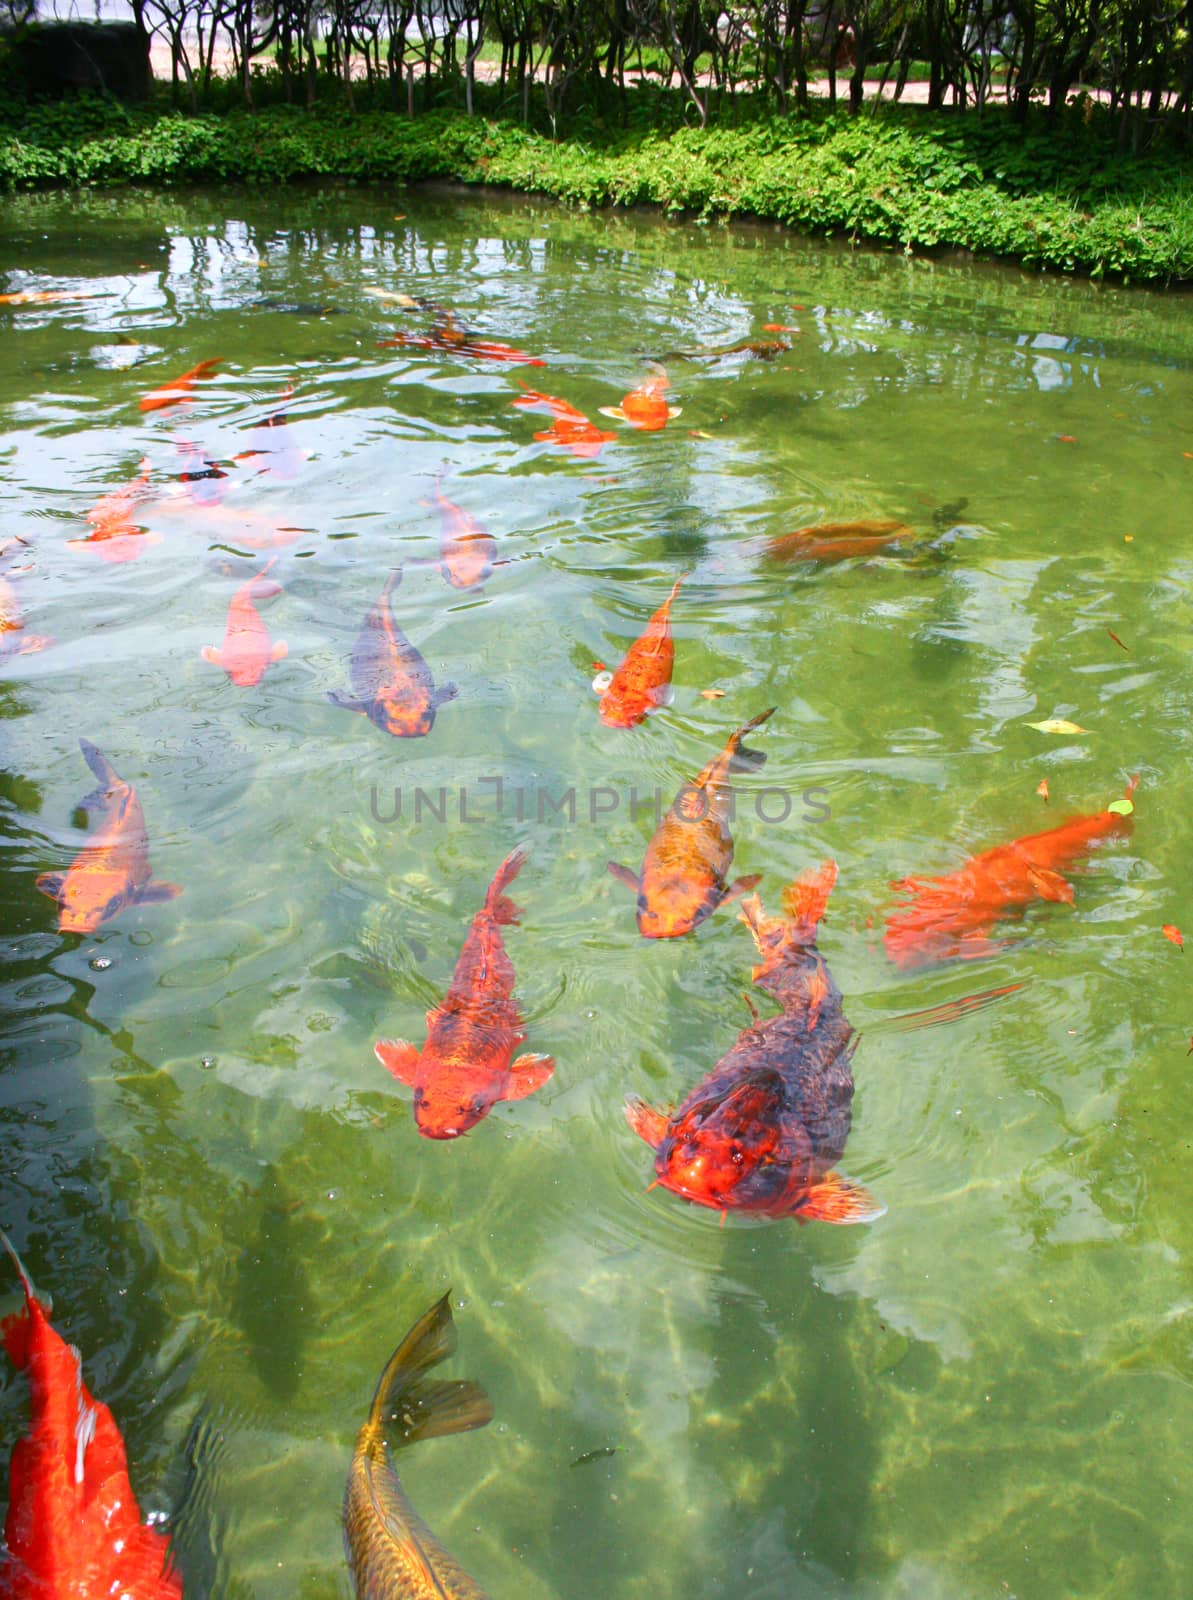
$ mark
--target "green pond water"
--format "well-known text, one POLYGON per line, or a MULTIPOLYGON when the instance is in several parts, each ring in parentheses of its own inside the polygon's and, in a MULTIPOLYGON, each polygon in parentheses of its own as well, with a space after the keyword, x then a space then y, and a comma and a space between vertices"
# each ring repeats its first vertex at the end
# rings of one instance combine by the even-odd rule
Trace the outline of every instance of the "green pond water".
MULTIPOLYGON (((338 1515, 353 1439, 386 1356, 414 1318, 450 1286, 460 1345, 447 1374, 481 1379, 496 1411, 487 1430, 418 1446, 400 1462, 414 1506, 495 1599, 1166 1597, 1187 1592, 1192 1568, 1193 1308, 1189 958, 1160 934, 1167 922, 1190 930, 1193 325, 1189 299, 1039 278, 1013 269, 862 254, 760 228, 709 228, 449 194, 357 190, 23 198, 0 203, 2 291, 72 287, 97 298, 2 310, 0 534, 31 542, 13 586, 44 651, 0 660, 0 828, 4 835, 0 1215, 124 1431, 142 1509, 173 1514, 188 1594, 263 1599, 348 1595, 338 1515), (770 704, 765 772, 738 781, 735 871, 759 873, 768 910, 797 872, 832 855, 841 869, 819 943, 861 1037, 845 1169, 889 1207, 868 1227, 727 1220, 649 1185, 652 1155, 625 1124, 624 1097, 679 1101, 744 1026, 754 943, 728 906, 684 940, 645 942, 606 861, 641 862, 657 787, 666 803, 742 722, 770 704), (557 1058, 551 1083, 449 1143, 425 1140, 371 1045, 387 1034, 419 1043, 497 862, 518 843, 529 848, 508 940, 531 1049, 557 1058), (970 853, 1106 805, 1138 771, 1135 829, 1074 871, 1075 905, 1035 905, 995 959, 897 973, 881 946, 893 877, 955 869, 970 853), (265 559, 179 499, 184 442, 230 463, 291 384, 285 415, 303 457, 291 479, 236 465, 226 503, 307 531, 276 554, 282 593, 258 607, 289 655, 246 689, 199 657, 222 640, 230 595, 265 559), (91 937, 63 935, 35 876, 64 869, 83 843, 84 736, 140 794, 155 875, 184 886, 178 900, 126 910, 91 937), (331 704, 365 613, 398 563, 394 614, 439 681, 460 686, 426 739, 397 740, 331 704), (532 439, 550 418, 510 407, 524 381, 597 414, 641 381, 663 357, 682 416, 658 434, 626 430, 588 461, 532 439), (593 691, 680 574, 673 704, 629 733, 600 725, 593 691), (912 557, 779 569, 760 555, 765 538, 811 523, 897 517, 923 536, 912 557), (377 343, 428 324, 367 290, 431 297, 486 336, 545 357, 542 370, 377 343), (123 565, 72 547, 98 497, 131 479, 145 456, 154 493, 136 519, 162 537, 123 565), (439 572, 434 481, 490 529, 503 560, 479 592, 450 589, 439 572), (1023 989, 946 1027, 900 1032, 900 1014, 1014 982, 1023 989), (142 413, 139 396, 210 356, 226 362, 184 408, 142 413), (778 360, 679 358, 754 337, 770 322, 799 328, 778 360), (1089 730, 1050 737, 1027 724, 1053 717, 1089 730)), ((4 1367, 0 1435, 5 1460, 27 1423, 27 1381, 4 1367)))

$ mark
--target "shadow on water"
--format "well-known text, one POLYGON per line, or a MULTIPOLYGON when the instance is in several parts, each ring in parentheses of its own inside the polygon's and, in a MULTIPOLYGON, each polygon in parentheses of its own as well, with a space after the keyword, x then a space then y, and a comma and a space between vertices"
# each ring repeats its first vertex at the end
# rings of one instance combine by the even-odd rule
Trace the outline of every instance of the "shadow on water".
POLYGON ((230 1313, 248 1341, 249 1359, 259 1379, 277 1401, 284 1403, 293 1398, 302 1374, 305 1348, 315 1330, 311 1279, 305 1263, 317 1259, 324 1232, 302 1209, 303 1201, 285 1181, 275 1165, 268 1166, 257 1188, 243 1190, 231 1206, 224 1225, 230 1254, 236 1252, 230 1313))

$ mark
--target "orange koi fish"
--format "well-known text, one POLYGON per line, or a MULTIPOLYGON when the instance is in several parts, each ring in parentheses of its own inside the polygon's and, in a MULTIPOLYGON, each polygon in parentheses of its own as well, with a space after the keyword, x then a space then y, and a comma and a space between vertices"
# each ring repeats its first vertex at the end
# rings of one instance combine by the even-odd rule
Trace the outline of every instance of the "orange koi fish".
POLYGON ((145 412, 167 408, 188 399, 197 381, 212 375, 226 358, 220 357, 203 361, 175 379, 143 396, 139 402, 140 409, 145 412))
POLYGON ((489 1112, 495 1101, 524 1099, 548 1081, 556 1065, 549 1055, 528 1054, 512 1059, 514 1050, 526 1037, 513 996, 515 973, 502 942, 501 927, 517 923, 522 911, 503 892, 525 863, 526 852, 516 849, 499 865, 480 911, 475 914, 443 1002, 427 1014, 428 1036, 422 1052, 404 1040, 380 1040, 374 1047, 378 1059, 399 1081, 414 1088, 414 1116, 421 1134, 432 1139, 451 1139, 465 1133, 489 1112))
POLYGON ((644 632, 632 645, 603 692, 599 707, 600 721, 609 727, 630 728, 668 702, 674 655, 670 626, 670 607, 686 575, 676 580, 667 598, 651 617, 644 632))
MULTIPOLYGON (((26 541, 18 535, 0 546, 0 657, 36 653, 53 643, 48 637, 26 633, 24 616, 17 593, 9 577, 5 576, 2 569, 9 566, 15 554, 26 548, 26 541)), ((13 574, 30 570, 24 567, 12 569, 13 574)))
POLYGON ((456 1350, 456 1334, 450 1310, 450 1290, 413 1325, 389 1360, 378 1383, 367 1420, 358 1433, 344 1499, 342 1517, 345 1548, 357 1600, 488 1600, 483 1591, 466 1575, 411 1506, 392 1463, 396 1451, 423 1439, 470 1431, 485 1425, 492 1418, 492 1406, 482 1386, 470 1380, 440 1381, 426 1375, 456 1350))
POLYGON ((366 618, 353 650, 350 667, 353 694, 331 690, 326 698, 342 708, 365 714, 379 728, 398 737, 419 737, 431 732, 438 706, 457 697, 458 689, 452 682, 436 688, 426 662, 393 621, 389 601, 401 578, 401 568, 394 569, 366 618))
POLYGON ((640 876, 618 863, 608 862, 609 873, 637 894, 637 925, 643 938, 676 938, 691 931, 722 904, 757 885, 760 874, 743 877, 726 887, 725 879, 735 850, 729 826, 729 773, 758 770, 767 760, 764 753, 749 749, 741 742, 748 733, 765 723, 776 709, 772 706, 732 733, 723 751, 705 766, 693 783, 682 788, 648 844, 640 876))
POLYGON ((39 291, 22 291, 0 294, 0 305, 25 306, 23 305, 56 303, 97 297, 96 293, 70 290, 43 290, 39 291))
POLYGON ((657 431, 663 429, 668 421, 682 415, 682 408, 670 406, 664 397, 670 384, 666 372, 660 367, 656 373, 637 388, 625 395, 619 407, 599 407, 601 413, 624 422, 641 431, 657 431))
POLYGON ((83 1381, 80 1354, 56 1332, 8 1238, 0 1232, 0 1242, 16 1266, 24 1294, 25 1308, 0 1320, 0 1334, 13 1365, 30 1375, 31 1431, 13 1447, 5 1536, 6 1554, 0 1558, 0 1594, 7 1600, 90 1600, 119 1595, 131 1600, 182 1600, 182 1580, 172 1566, 168 1536, 143 1522, 129 1478, 124 1440, 108 1406, 94 1398, 83 1381))
POLYGON ((913 529, 893 519, 858 519, 853 521, 827 523, 803 528, 768 540, 765 553, 772 559, 786 563, 807 562, 832 562, 882 553, 916 536, 913 529))
POLYGON ((478 520, 442 494, 441 479, 436 479, 434 502, 440 513, 440 569, 448 583, 459 590, 483 583, 491 574, 496 552, 496 542, 478 520))
POLYGON ((206 645, 201 650, 202 658, 211 664, 222 667, 233 684, 243 687, 253 686, 261 680, 268 666, 285 658, 289 649, 283 640, 271 645, 268 632, 254 604, 254 599, 267 598, 280 592, 281 585, 265 576, 278 558, 273 557, 258 574, 237 589, 229 605, 225 635, 222 650, 206 645))
POLYGON ((927 879, 908 877, 891 885, 911 901, 887 917, 884 938, 886 955, 903 970, 954 958, 977 959, 996 953, 1010 942, 989 937, 997 921, 1020 916, 1035 900, 1073 904, 1074 888, 1061 873, 1105 840, 1129 835, 1133 829, 1131 798, 1139 778, 1131 777, 1124 799, 1096 814, 1075 817, 1054 828, 996 846, 972 858, 952 874, 927 879))
MULTIPOLYGON (((677 351, 670 354, 667 359, 698 360, 717 360, 739 355, 749 355, 764 360, 772 359, 791 350, 791 345, 781 340, 770 339, 766 340, 743 340, 730 345, 691 351, 677 351)), ((765 326, 768 331, 795 332, 800 330, 777 325, 769 325, 765 326)))
POLYGON ((179 885, 153 880, 148 854, 147 834, 142 808, 133 786, 121 779, 98 748, 85 739, 80 739, 80 750, 100 786, 79 803, 84 809, 103 809, 104 819, 64 873, 42 873, 36 880, 36 887, 60 905, 59 931, 89 935, 127 906, 173 899, 182 892, 179 885))
POLYGON ((753 981, 780 1003, 781 1013, 761 1023, 752 1005, 753 1020, 726 1054, 670 1116, 631 1098, 625 1109, 630 1125, 655 1151, 656 1182, 690 1201, 725 1213, 731 1210, 764 1217, 851 1223, 873 1221, 886 1210, 870 1193, 835 1170, 850 1130, 853 1087, 851 1060, 858 1039, 842 1010, 842 997, 816 946, 816 930, 836 878, 836 863, 830 860, 795 880, 784 893, 784 917, 766 918, 756 894, 744 902, 740 918, 750 927, 763 960, 753 969, 753 981))
POLYGON ((586 415, 566 400, 526 388, 525 394, 514 399, 510 404, 528 409, 539 406, 548 410, 552 416, 551 428, 534 433, 534 441, 558 444, 579 458, 593 459, 599 454, 603 444, 617 439, 615 432, 598 428, 586 415))
POLYGON ((148 457, 142 457, 138 476, 101 497, 86 515, 92 530, 82 538, 67 541, 68 547, 74 549, 94 548, 101 559, 110 563, 123 563, 137 558, 151 545, 161 542, 161 535, 147 530, 144 526, 133 521, 133 511, 151 492, 148 487, 150 464, 148 457))
POLYGON ((188 439, 176 437, 175 444, 184 464, 183 470, 177 475, 178 481, 186 485, 186 495, 195 505, 212 505, 222 500, 229 485, 229 473, 209 456, 205 449, 188 439))

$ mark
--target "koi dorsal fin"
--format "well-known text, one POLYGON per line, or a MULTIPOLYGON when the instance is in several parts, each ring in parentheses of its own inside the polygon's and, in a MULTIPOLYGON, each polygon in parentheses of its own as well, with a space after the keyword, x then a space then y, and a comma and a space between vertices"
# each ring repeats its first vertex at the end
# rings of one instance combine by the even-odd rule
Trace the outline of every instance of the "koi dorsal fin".
POLYGON ((838 871, 836 862, 830 858, 821 863, 819 867, 810 869, 799 875, 783 892, 783 906, 787 917, 801 929, 806 928, 809 938, 814 937, 816 928, 823 916, 830 896, 836 882, 838 871))

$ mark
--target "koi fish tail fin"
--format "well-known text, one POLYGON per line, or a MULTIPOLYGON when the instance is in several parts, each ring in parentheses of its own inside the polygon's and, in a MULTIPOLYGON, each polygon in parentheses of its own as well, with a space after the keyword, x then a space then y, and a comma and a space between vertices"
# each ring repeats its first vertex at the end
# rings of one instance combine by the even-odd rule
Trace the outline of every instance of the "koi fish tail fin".
POLYGON ((520 848, 508 855, 498 868, 486 896, 485 909, 491 914, 498 925, 516 924, 522 911, 503 891, 515 878, 527 859, 527 852, 520 848))
POLYGON ((197 364, 190 375, 195 378, 204 378, 212 375, 224 362, 226 358, 221 356, 214 358, 210 358, 197 364))
POLYGON ((743 742, 746 735, 766 722, 773 714, 776 708, 771 707, 745 724, 732 735, 729 744, 728 770, 732 772, 758 771, 765 764, 767 757, 765 753, 747 747, 743 742))
POLYGON ((31 1308, 35 1301, 48 1313, 51 1308, 49 1296, 38 1293, 17 1252, 5 1233, 0 1229, 0 1244, 11 1260, 18 1274, 24 1301, 23 1306, 0 1317, 0 1336, 11 1360, 18 1369, 26 1368, 29 1354, 28 1345, 32 1323, 31 1308))
POLYGON ((80 749, 87 764, 99 783, 100 789, 95 796, 90 796, 81 804, 85 806, 107 792, 120 785, 122 781, 111 764, 99 749, 85 738, 80 738, 79 743, 80 749))
POLYGON ((492 1404, 482 1387, 472 1380, 446 1381, 431 1379, 426 1375, 454 1351, 457 1341, 450 1308, 450 1290, 414 1324, 392 1355, 379 1380, 369 1415, 369 1425, 379 1430, 395 1422, 394 1439, 399 1448, 423 1439, 468 1431, 485 1425, 492 1417, 492 1404))
POLYGON ((803 943, 814 942, 816 929, 825 912, 826 906, 837 878, 838 870, 836 862, 830 858, 821 863, 819 867, 810 869, 801 874, 783 891, 783 907, 787 918, 803 943))

